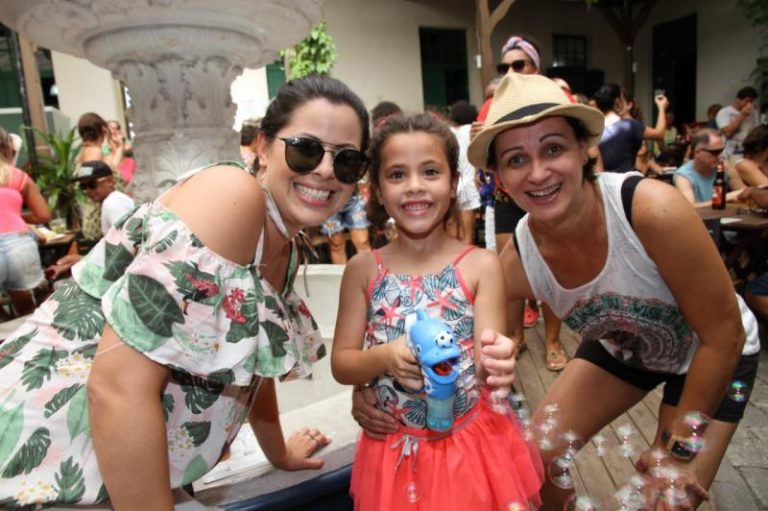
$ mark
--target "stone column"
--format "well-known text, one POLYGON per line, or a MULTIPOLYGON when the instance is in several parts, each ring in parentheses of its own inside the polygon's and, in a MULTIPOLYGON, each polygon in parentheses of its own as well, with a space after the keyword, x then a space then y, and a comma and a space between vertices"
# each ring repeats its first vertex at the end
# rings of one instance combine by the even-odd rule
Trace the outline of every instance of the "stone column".
POLYGON ((237 134, 231 129, 235 111, 230 94, 231 82, 247 67, 259 67, 276 59, 279 50, 300 41, 320 19, 321 0, 0 0, 0 20, 40 46, 82 57, 110 70, 128 88, 132 102, 129 112, 136 135, 134 148, 138 168, 133 183, 134 196, 141 201, 152 199, 170 186, 176 176, 191 169, 220 160, 239 159, 237 134))
POLYGON ((188 170, 222 160, 239 160, 238 134, 232 130, 235 108, 230 95, 231 84, 242 71, 240 52, 257 46, 256 42, 240 35, 202 27, 151 27, 132 30, 89 41, 85 47, 86 54, 95 62, 102 62, 128 89, 131 99, 129 114, 135 130, 134 150, 138 170, 132 186, 134 195, 141 201, 151 199, 169 186, 177 176, 188 170), (141 41, 140 59, 136 55, 137 41, 141 41))

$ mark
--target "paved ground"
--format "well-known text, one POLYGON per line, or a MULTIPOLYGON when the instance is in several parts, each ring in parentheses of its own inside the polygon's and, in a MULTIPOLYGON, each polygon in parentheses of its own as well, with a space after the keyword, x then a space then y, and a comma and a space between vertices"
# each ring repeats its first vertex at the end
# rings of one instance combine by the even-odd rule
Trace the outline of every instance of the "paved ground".
MULTIPOLYGON (((768 350, 763 349, 757 381, 745 416, 729 448, 713 485, 714 502, 699 507, 703 510, 746 511, 768 511, 768 350)), ((619 430, 629 424, 635 432, 635 443, 644 449, 654 438, 660 394, 652 392, 641 402, 600 432, 605 439, 603 456, 598 456, 596 447, 593 442, 586 445, 576 458, 575 485, 579 494, 592 496, 602 501, 627 482, 634 472, 632 461, 622 456, 620 451, 619 430)), ((546 370, 543 358, 543 324, 540 320, 535 328, 526 330, 526 340, 529 348, 520 358, 518 366, 518 380, 532 408, 537 404, 556 377, 555 373, 546 370)), ((572 354, 575 350, 579 339, 572 333, 564 331, 562 337, 566 350, 572 354)))

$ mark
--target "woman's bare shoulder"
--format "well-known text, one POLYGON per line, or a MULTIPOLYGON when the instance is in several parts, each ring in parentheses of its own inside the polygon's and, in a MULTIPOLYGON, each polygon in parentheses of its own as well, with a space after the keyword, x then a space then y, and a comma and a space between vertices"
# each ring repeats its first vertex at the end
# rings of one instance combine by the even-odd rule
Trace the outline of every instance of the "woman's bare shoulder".
POLYGON ((242 264, 250 262, 260 235, 265 218, 263 194, 257 179, 236 166, 214 166, 197 174, 162 196, 159 200, 178 215, 202 241, 205 245, 224 256, 242 264))

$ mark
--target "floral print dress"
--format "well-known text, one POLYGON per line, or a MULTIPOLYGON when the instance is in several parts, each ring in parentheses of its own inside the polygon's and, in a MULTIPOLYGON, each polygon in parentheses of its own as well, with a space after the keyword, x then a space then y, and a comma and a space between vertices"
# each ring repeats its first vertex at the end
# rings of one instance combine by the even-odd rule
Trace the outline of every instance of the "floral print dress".
POLYGON ((293 248, 285 292, 279 293, 260 277, 257 263, 245 266, 228 261, 206 247, 174 213, 158 202, 143 205, 118 223, 73 271, 73 280, 55 292, 24 325, 0 345, 0 509, 53 502, 84 505, 108 500, 93 448, 87 406, 86 381, 106 321, 124 343, 158 363, 171 369, 162 397, 169 451, 171 486, 175 488, 198 479, 215 465, 246 417, 260 377, 296 378, 310 375, 311 363, 325 354, 317 326, 302 300, 292 291, 291 280, 297 265, 297 252, 293 248))

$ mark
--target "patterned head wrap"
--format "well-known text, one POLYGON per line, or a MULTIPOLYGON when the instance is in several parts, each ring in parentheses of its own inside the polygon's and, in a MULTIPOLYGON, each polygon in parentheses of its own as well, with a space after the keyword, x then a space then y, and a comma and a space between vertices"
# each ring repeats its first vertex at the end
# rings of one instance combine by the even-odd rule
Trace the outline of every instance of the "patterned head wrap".
POLYGON ((528 55, 533 62, 538 72, 540 69, 540 57, 538 52, 532 44, 520 36, 511 36, 503 47, 501 51, 502 58, 508 51, 515 49, 519 49, 528 55))

